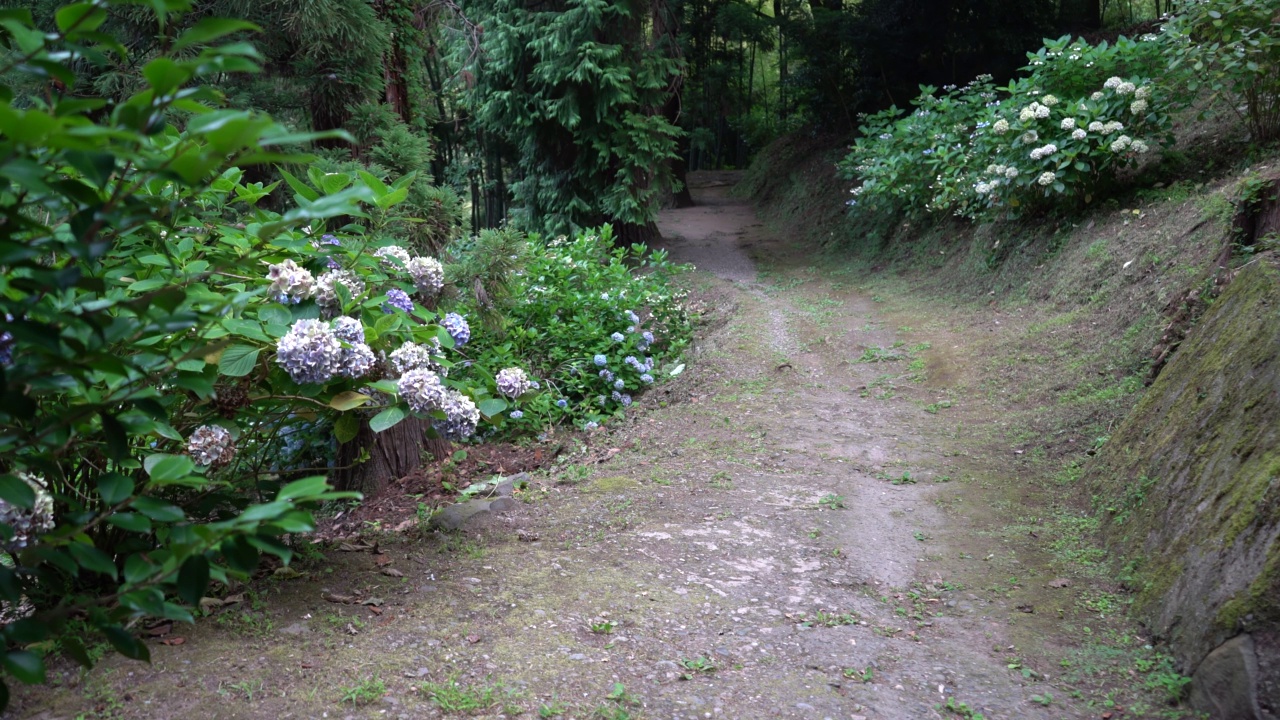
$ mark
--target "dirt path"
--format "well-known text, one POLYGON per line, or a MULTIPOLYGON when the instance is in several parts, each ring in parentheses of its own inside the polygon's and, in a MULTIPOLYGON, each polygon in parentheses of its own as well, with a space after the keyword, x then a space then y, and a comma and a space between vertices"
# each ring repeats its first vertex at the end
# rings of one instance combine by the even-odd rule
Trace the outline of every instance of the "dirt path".
POLYGON ((727 198, 727 180, 712 176, 694 188, 700 207, 665 213, 660 224, 673 257, 700 267, 692 285, 715 322, 692 352, 687 373, 644 397, 638 417, 565 457, 553 475, 535 478, 516 509, 456 536, 384 535, 379 554, 350 551, 304 565, 306 577, 269 583, 247 597, 242 609, 204 621, 178 646, 155 645, 151 667, 114 661, 69 691, 39 718, 72 717, 88 704, 128 717, 306 718, 319 717, 454 717, 439 707, 477 708, 480 717, 809 719, 1022 718, 1097 717, 1074 706, 1052 677, 1020 672, 1012 633, 1021 620, 1016 593, 980 591, 970 586, 1008 551, 978 532, 988 502, 947 471, 959 416, 936 412, 949 395, 926 385, 896 398, 892 376, 926 371, 926 349, 896 344, 896 333, 845 277, 825 277, 779 238, 768 237, 748 206, 727 198), (325 602, 325 593, 370 600, 367 606, 325 602), (1032 700, 1053 695, 1051 708, 1032 700))

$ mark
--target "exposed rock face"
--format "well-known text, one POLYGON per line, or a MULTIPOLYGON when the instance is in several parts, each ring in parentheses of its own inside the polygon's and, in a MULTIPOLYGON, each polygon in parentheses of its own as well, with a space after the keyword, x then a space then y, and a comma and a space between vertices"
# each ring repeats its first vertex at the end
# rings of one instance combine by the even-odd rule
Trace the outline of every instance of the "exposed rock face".
POLYGON ((1245 267, 1209 310, 1091 466, 1087 480, 1096 494, 1105 499, 1104 531, 1117 556, 1132 563, 1132 583, 1140 590, 1135 607, 1156 634, 1166 640, 1192 676, 1196 707, 1224 720, 1274 718, 1280 710, 1280 536, 1280 273, 1266 257, 1245 267))

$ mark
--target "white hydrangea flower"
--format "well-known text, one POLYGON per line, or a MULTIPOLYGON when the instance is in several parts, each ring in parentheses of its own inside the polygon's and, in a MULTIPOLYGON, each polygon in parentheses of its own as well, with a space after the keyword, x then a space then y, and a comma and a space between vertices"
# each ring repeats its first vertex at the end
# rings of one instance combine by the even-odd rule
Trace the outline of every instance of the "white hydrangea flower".
POLYGON ((417 288, 421 292, 431 295, 439 293, 443 287, 443 267, 436 259, 428 257, 415 257, 408 262, 407 268, 417 288))
POLYGON ((1042 105, 1050 107, 1057 105, 1060 101, 1053 95, 1045 95, 1041 100, 1042 105))
POLYGON ((1130 149, 1135 152, 1140 154, 1144 154, 1149 151, 1149 146, 1144 141, 1135 139, 1130 143, 1130 149))
POLYGON ((1145 100, 1135 100, 1130 106, 1130 110, 1132 114, 1139 115, 1145 113, 1148 108, 1148 102, 1145 100))
POLYGON ((1009 130, 1009 125, 1007 120, 1000 118, 993 124, 992 129, 995 133, 1001 135, 1005 133, 1009 130))
POLYGON ((401 247, 392 245, 379 248, 373 251, 372 256, 380 259, 382 264, 387 268, 393 270, 401 270, 407 268, 410 261, 411 257, 408 251, 401 247))
POLYGON ((359 296, 365 290, 365 283, 353 272, 346 270, 331 270, 322 274, 317 281, 316 298, 317 303, 323 307, 330 308, 337 307, 341 302, 336 288, 337 283, 343 285, 351 297, 359 296))
POLYGON ((2 545, 3 549, 10 553, 26 548, 35 537, 55 528, 53 497, 48 493, 44 478, 24 472, 17 472, 16 476, 31 487, 35 495, 35 503, 31 509, 19 508, 0 498, 0 521, 8 525, 12 532, 13 537, 2 545))
POLYGON ((1005 171, 1005 177, 1011 180, 1015 178, 1019 175, 1019 170, 1014 166, 1009 166, 1005 171))
POLYGON ((1114 89, 1120 86, 1124 82, 1122 78, 1113 76, 1104 82, 1104 88, 1109 89, 1114 89))
POLYGON ((414 412, 425 413, 441 408, 446 396, 446 390, 437 374, 426 368, 417 368, 404 373, 397 382, 398 393, 414 412))
POLYGON ((1077 128, 1078 129, 1074 130, 1071 137, 1076 140, 1082 140, 1086 138, 1087 134, 1085 130, 1077 128))
POLYGON ((1102 131, 1104 135, 1109 135, 1113 133, 1118 132, 1124 129, 1124 125, 1117 121, 1110 121, 1104 125, 1102 131))
POLYGON ((998 166, 994 164, 987 165, 986 172, 988 174, 993 174, 997 173, 997 168, 998 166))
POLYGON ((1097 91, 1091 94, 1090 99, 1091 100, 1096 102, 1102 100, 1104 97, 1104 93, 1100 91, 1097 91))
POLYGON ((1076 122, 1075 118, 1067 117, 1062 120, 1060 125, 1061 129, 1068 130, 1072 130, 1076 128, 1076 122))
POLYGON ((980 182, 975 185, 975 192, 979 195, 985 195, 989 193, 991 189, 991 187, 988 183, 980 182))
POLYGON ((226 428, 216 425, 201 425, 188 438, 186 448, 188 454, 196 464, 201 466, 218 467, 228 464, 234 459, 236 452, 234 441, 231 434, 226 428))
POLYGON ((1089 124, 1088 129, 1090 132, 1101 133, 1104 131, 1105 125, 1100 121, 1094 121, 1089 124))
POLYGON ((1051 111, 1049 107, 1045 105, 1041 105, 1036 108, 1035 116, 1039 119, 1047 119, 1050 115, 1051 111))
POLYGON ((280 264, 268 264, 268 277, 271 281, 269 291, 272 298, 278 302, 285 303, 296 303, 313 295, 315 279, 309 271, 299 266, 291 259, 286 259, 280 264))
POLYGON ((1117 153, 1121 152, 1128 148, 1132 140, 1126 135, 1122 135, 1110 144, 1110 148, 1112 152, 1117 153))
POLYGON ((1054 183, 1056 176, 1054 172, 1043 172, 1037 180, 1038 184, 1046 187, 1054 183))
POLYGON ((1022 109, 1019 114, 1019 121, 1026 122, 1033 120, 1036 116, 1036 108, 1038 107, 1038 103, 1031 103, 1033 104, 1022 109))
POLYGON ((1115 90, 1117 94, 1124 95, 1131 94, 1136 91, 1136 87, 1134 83, 1128 82, 1126 81, 1117 86, 1115 90))
POLYGON ((1138 88, 1135 92, 1136 99, 1141 100, 1145 100, 1149 99, 1152 93, 1151 86, 1145 85, 1138 88))
POLYGON ((1024 133, 1019 139, 1024 144, 1029 144, 1033 142, 1038 142, 1038 131, 1032 130, 1024 133))

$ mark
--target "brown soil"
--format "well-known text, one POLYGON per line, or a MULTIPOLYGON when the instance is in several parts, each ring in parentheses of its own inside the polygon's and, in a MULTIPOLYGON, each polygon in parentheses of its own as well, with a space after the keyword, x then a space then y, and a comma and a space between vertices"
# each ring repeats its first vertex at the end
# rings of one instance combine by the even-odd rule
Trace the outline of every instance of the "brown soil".
POLYGON ((644 396, 627 423, 498 456, 506 472, 555 461, 517 493, 517 508, 450 536, 411 521, 418 502, 439 496, 440 475, 425 471, 375 506, 356 511, 365 539, 294 563, 301 577, 271 577, 236 591, 238 601, 154 641, 150 666, 108 657, 92 674, 59 669, 55 691, 25 692, 14 701, 18 717, 222 718, 469 717, 836 719, 1155 717, 1162 709, 1131 708, 1122 654, 1072 655, 1106 632, 1116 648, 1145 642, 1093 600, 1118 590, 1104 578, 1057 577, 1038 534, 1037 506, 1025 506, 1023 445, 1003 443, 998 455, 972 444, 972 428, 999 424, 1005 397, 981 391, 994 372, 966 338, 1011 331, 1019 317, 969 315, 924 301, 891 314, 853 285, 858 277, 816 262, 808 250, 766 231, 749 206, 728 198, 731 175, 695 175, 691 182, 699 207, 668 211, 659 223, 673 258, 699 266, 688 282, 702 300, 704 328, 684 373, 644 396), (925 340, 903 326, 929 327, 925 340))

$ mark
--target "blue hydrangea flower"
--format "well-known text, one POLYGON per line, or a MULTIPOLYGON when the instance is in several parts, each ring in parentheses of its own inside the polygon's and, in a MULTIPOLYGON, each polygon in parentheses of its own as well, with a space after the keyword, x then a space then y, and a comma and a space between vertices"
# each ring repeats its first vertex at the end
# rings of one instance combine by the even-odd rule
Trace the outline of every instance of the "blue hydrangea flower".
POLYGON ((504 369, 498 372, 495 378, 496 387, 499 393, 511 398, 517 398, 531 388, 530 380, 522 369, 514 367, 504 369))
POLYGON ((326 245, 341 246, 341 241, 337 237, 331 234, 323 234, 319 242, 320 245, 326 245))
POLYGON ((593 430, 599 427, 598 423, 594 421, 590 421, 584 424, 584 430, 593 430))
POLYGON ((529 384, 530 384, 530 388, 536 390, 540 389, 540 385, 539 381, 535 380, 531 380, 529 384))
POLYGON ((625 388, 625 384, 623 380, 619 379, 614 382, 613 387, 618 390, 621 390, 625 388))
POLYGON ((625 338, 623 334, 618 332, 613 332, 610 337, 615 342, 623 342, 625 338))
POLYGON ((629 407, 632 403, 632 397, 628 394, 622 394, 620 400, 620 401, 624 407, 629 407))
POLYGON ((641 334, 643 339, 646 344, 651 344, 654 342, 654 338, 653 334, 649 331, 645 331, 641 334))
POLYGON ((442 404, 442 409, 446 416, 445 421, 433 420, 433 425, 439 434, 446 439, 453 440, 461 440, 473 435, 477 426, 480 416, 478 409, 470 397, 453 390, 449 390, 442 404))
POLYGON ((341 342, 327 322, 314 319, 303 319, 295 322, 288 333, 278 341, 276 361, 298 384, 315 384, 327 382, 338 371, 343 348, 341 342))
MULTIPOLYGON (((7 366, 12 363, 12 357, 15 340, 14 336, 8 331, 0 332, 0 365, 7 366)), ((11 322, 13 317, 8 315, 7 321, 11 322)))
POLYGON ((634 366, 638 364, 638 361, 636 357, 632 355, 624 357, 624 363, 630 366, 634 366))
POLYGON ((442 322, 442 325, 454 340, 456 346, 460 347, 464 345, 468 342, 471 335, 469 325, 465 318, 459 314, 450 312, 446 315, 442 322))
POLYGON ((615 390, 611 394, 612 400, 620 402, 623 396, 621 393, 615 390))
POLYGON ((647 373, 640 375, 640 381, 646 384, 650 384, 654 382, 653 376, 647 373))
POLYGON ((615 376, 611 371, 607 370, 602 370, 599 374, 600 377, 606 380, 606 382, 612 382, 615 376))
POLYGON ((558 400, 555 403, 558 408, 563 408, 567 407, 568 403, 566 399, 562 398, 558 400))
POLYGON ((521 419, 523 416, 523 412, 519 410, 514 410, 509 413, 510 419, 515 420, 521 419))
POLYGON ((640 323, 640 319, 636 313, 630 310, 625 313, 630 323, 634 325, 638 325, 640 323))
POLYGON ((594 364, 599 367, 604 367, 607 363, 607 359, 606 355, 602 354, 596 354, 593 359, 594 364))
POLYGON ((632 325, 627 327, 627 333, 632 333, 636 332, 636 326, 632 325))
POLYGON ((407 313, 411 313, 414 308, 413 302, 407 293, 397 288, 393 288, 387 292, 386 296, 387 300, 383 305, 384 312, 390 313, 397 309, 401 310, 407 313))

